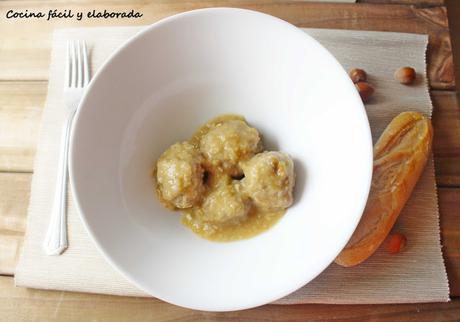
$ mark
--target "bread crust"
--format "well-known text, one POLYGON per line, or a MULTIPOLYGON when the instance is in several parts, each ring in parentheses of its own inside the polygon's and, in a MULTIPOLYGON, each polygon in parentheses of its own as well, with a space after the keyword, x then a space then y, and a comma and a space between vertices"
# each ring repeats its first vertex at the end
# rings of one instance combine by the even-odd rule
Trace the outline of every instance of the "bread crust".
POLYGON ((367 203, 361 219, 354 233, 345 247, 335 260, 337 264, 346 267, 358 265, 367 259, 376 251, 390 231, 404 206, 421 174, 430 154, 433 132, 430 120, 418 112, 403 112, 393 119, 384 131, 374 147, 373 179, 367 203))

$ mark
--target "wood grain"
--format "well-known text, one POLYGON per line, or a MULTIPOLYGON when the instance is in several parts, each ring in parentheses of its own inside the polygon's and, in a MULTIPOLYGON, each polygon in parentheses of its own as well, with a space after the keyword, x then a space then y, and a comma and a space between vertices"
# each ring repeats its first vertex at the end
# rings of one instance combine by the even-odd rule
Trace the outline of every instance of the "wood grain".
POLYGON ((0 83, 0 171, 23 172, 31 172, 33 169, 33 164, 42 112, 47 92, 47 81, 5 81, 0 83))
POLYGON ((443 186, 460 187, 460 106, 455 92, 441 91, 433 91, 431 95, 434 107, 433 115, 434 137, 434 142, 433 147, 435 160, 436 178, 438 185, 443 186))
POLYGON ((434 7, 420 8, 404 5, 342 4, 300 2, 296 1, 261 1, 257 2, 243 1, 199 1, 193 2, 163 1, 155 2, 143 1, 132 3, 118 1, 111 3, 99 0, 82 4, 59 2, 46 5, 37 1, 0 1, 0 16, 5 17, 7 10, 47 11, 50 7, 60 10, 69 9, 76 11, 100 10, 123 11, 134 9, 143 13, 143 17, 135 20, 121 19, 84 19, 80 21, 73 19, 64 19, 54 20, 44 23, 40 20, 9 19, 1 18, 0 25, 2 32, 2 51, 0 51, 0 80, 46 80, 48 76, 48 69, 52 30, 58 27, 108 25, 133 25, 150 24, 162 18, 176 13, 199 8, 214 6, 234 6, 256 10, 277 16, 300 27, 351 29, 389 31, 429 34, 430 40, 428 55, 429 76, 431 87, 438 89, 454 88, 453 66, 446 11, 444 7, 434 7))
POLYGON ((19 256, 24 234, 26 227, 27 209, 30 191, 31 174, 25 173, 0 173, 0 274, 13 274, 19 256))
POLYGON ((414 5, 418 7, 428 7, 441 6, 445 4, 445 0, 359 0, 356 2, 361 3, 383 4, 399 4, 414 5))
POLYGON ((445 0, 446 4, 448 16, 450 33, 451 38, 452 48, 454 63, 454 73, 456 77, 456 91, 460 93, 460 30, 460 2, 457 0, 445 0))
POLYGON ((32 171, 33 161, 35 153, 42 108, 44 104, 47 88, 46 82, 0 82, 0 171, 32 171))
POLYGON ((293 321, 333 320, 338 321, 363 320, 382 321, 403 321, 426 322, 453 320, 460 316, 460 300, 455 300, 449 303, 383 305, 296 305, 289 306, 269 305, 244 311, 220 313, 194 311, 182 308, 152 298, 135 298, 65 292, 60 292, 15 288, 11 277, 0 277, 0 310, 3 321, 112 321, 138 321, 142 320, 165 321, 293 321))
MULTIPOLYGON (((217 5, 244 7, 269 13, 302 27, 352 29, 428 33, 430 41, 428 53, 428 71, 431 87, 435 89, 454 89, 452 56, 445 8, 440 6, 444 0, 361 0, 361 5, 303 3, 299 1, 286 2, 267 0, 260 0, 254 3, 247 0, 218 1, 142 0, 131 2, 124 0, 82 0, 77 3, 61 0, 27 1, 0 1, 0 245, 0 274, 13 274, 24 234, 31 177, 31 173, 1 173, 3 171, 31 171, 40 116, 46 93, 52 30, 57 27, 100 25, 137 25, 151 23, 163 17, 186 10, 217 5), (7 10, 47 10, 51 8, 80 10, 105 9, 112 11, 140 10, 145 16, 139 20, 107 20, 77 21, 56 20, 49 23, 29 20, 8 20, 4 18, 7 10), (383 5, 379 3, 391 3, 394 5, 383 5)), ((460 313, 460 299, 441 304, 374 305, 370 306, 306 305, 282 306, 270 305, 250 310, 220 314, 186 310, 154 299, 119 297, 100 295, 15 288, 11 277, 0 276, 0 320, 9 321, 63 321, 95 320, 100 321, 169 320, 192 321, 294 321, 317 320, 429 321, 458 320, 460 313)), ((459 105, 454 93, 433 91, 435 138, 434 150, 438 186, 460 187, 460 144, 459 105)), ((443 250, 453 296, 460 296, 460 189, 439 188, 443 250)))
POLYGON ((460 213, 460 189, 443 188, 438 190, 439 203, 439 207, 441 215, 440 222, 441 224, 443 251, 446 267, 448 273, 450 289, 450 294, 453 296, 460 296, 460 213))

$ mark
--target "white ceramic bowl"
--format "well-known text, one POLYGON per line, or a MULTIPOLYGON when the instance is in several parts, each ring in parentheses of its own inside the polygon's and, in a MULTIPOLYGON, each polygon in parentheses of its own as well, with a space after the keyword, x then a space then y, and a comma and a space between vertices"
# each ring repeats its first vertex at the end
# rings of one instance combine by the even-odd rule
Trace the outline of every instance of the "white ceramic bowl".
POLYGON ((333 56, 316 41, 294 26, 268 15, 240 9, 215 8, 193 11, 170 17, 152 25, 129 41, 110 58, 94 77, 81 104, 72 134, 71 160, 70 171, 74 196, 86 228, 107 260, 130 281, 153 296, 178 305, 196 309, 217 311, 243 309, 268 303, 289 294, 312 280, 329 265, 344 246, 358 223, 368 195, 372 168, 372 146, 368 120, 361 101, 346 73, 333 56), (243 114, 250 124, 261 132, 268 147, 289 153, 295 160, 297 179, 294 204, 274 227, 257 237, 237 242, 217 243, 202 239, 180 224, 179 214, 167 210, 157 201, 150 176, 152 165, 167 147, 178 141, 187 139, 198 126, 213 117, 225 113, 243 114))

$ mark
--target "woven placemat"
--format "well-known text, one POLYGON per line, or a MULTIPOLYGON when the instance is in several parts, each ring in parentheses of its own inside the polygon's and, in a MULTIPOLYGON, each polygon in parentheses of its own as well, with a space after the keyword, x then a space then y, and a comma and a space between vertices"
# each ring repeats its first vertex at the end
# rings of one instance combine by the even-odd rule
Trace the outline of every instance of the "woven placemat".
MULTIPOLYGON (((64 74, 65 42, 70 39, 84 39, 90 48, 93 74, 117 47, 142 28, 136 27, 117 27, 113 28, 86 28, 57 30, 54 34, 47 101, 44 110, 35 164, 25 241, 15 277, 16 286, 134 296, 148 296, 127 281, 106 262, 93 244, 82 224, 75 209, 71 195, 68 218, 70 248, 61 256, 49 257, 43 254, 42 244, 49 220, 54 191, 60 134, 64 118, 62 85, 64 74)), ((344 268, 332 264, 316 279, 296 292, 276 302, 280 304, 319 303, 401 303, 447 301, 449 297, 448 282, 441 251, 438 208, 433 163, 431 159, 394 229, 407 235, 408 243, 404 252, 394 255, 379 251, 362 265, 354 268, 344 268)), ((427 87, 425 68, 426 35, 356 31, 304 29, 332 52, 345 68, 356 67, 364 68, 369 73, 369 80, 376 88, 375 95, 366 106, 372 130, 374 141, 394 116, 406 110, 418 111, 430 116, 432 107, 427 87), (414 86, 403 86, 394 81, 393 73, 396 68, 407 65, 414 67, 419 74, 414 86)))

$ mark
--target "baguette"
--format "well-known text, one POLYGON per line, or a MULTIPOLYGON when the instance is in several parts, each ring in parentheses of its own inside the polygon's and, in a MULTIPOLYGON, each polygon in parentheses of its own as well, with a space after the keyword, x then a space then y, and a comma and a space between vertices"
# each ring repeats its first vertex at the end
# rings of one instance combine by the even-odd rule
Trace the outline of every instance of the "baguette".
POLYGON ((418 112, 403 112, 393 119, 384 131, 374 147, 373 179, 367 203, 361 219, 349 242, 335 260, 337 264, 346 267, 355 266, 366 260, 376 251, 390 231, 409 197, 420 176, 430 154, 433 134, 431 121, 418 112))

